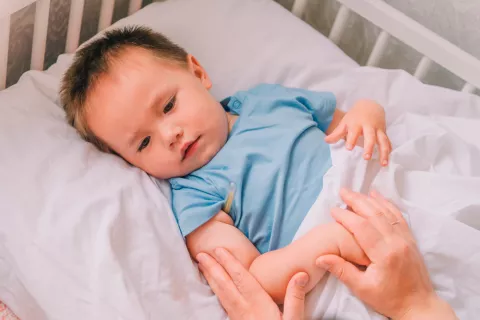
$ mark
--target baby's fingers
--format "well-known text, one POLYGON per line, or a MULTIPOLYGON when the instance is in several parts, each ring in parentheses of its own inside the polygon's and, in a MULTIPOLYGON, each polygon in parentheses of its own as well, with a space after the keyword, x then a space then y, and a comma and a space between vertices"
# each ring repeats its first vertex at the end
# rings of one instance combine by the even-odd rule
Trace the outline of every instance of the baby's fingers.
POLYGON ((364 159, 367 160, 371 159, 373 152, 374 147, 376 143, 376 134, 374 129, 370 127, 365 127, 363 128, 364 142, 364 159))
POLYGON ((384 131, 378 129, 377 134, 377 139, 380 151, 380 157, 381 165, 385 167, 388 163, 389 157, 389 155, 391 151, 391 144, 388 137, 384 131))
POLYGON ((357 142, 357 140, 361 133, 361 129, 357 127, 351 127, 353 128, 348 128, 348 130, 346 140, 346 147, 348 150, 352 150, 356 144, 357 142))
POLYGON ((330 143, 335 143, 337 142, 345 136, 347 132, 346 130, 346 126, 344 123, 340 123, 335 129, 334 131, 327 136, 325 138, 325 142, 330 143))

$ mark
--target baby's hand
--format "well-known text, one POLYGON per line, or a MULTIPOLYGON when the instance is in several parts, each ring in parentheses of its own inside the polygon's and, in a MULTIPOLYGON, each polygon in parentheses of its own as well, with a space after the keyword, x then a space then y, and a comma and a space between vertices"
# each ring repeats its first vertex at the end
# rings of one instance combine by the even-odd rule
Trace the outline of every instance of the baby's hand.
POLYGON ((326 143, 334 143, 346 137, 346 145, 347 149, 352 150, 357 141, 358 137, 364 135, 364 159, 368 160, 371 159, 375 144, 378 144, 381 164, 385 167, 388 163, 388 159, 392 148, 389 138, 386 134, 386 125, 384 109, 380 105, 373 101, 367 100, 359 100, 349 112, 347 112, 334 131, 325 138, 326 143))

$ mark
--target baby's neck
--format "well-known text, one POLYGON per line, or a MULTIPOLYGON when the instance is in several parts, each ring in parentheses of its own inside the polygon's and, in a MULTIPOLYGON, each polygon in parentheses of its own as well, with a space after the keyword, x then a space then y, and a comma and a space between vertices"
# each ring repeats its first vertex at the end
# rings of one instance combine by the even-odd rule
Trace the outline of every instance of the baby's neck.
POLYGON ((228 128, 229 133, 230 133, 238 117, 238 115, 234 115, 228 112, 225 114, 227 114, 228 128))

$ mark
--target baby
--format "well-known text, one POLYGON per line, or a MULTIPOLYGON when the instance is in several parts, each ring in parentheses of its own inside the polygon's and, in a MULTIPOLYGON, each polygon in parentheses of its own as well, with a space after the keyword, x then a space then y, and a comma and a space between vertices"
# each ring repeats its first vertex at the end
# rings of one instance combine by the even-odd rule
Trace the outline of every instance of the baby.
POLYGON ((340 254, 361 266, 370 263, 351 235, 337 223, 318 225, 296 241, 292 240, 300 224, 322 190, 324 173, 332 166, 328 144, 345 138, 347 148, 352 149, 360 135, 364 136, 365 160, 371 158, 374 147, 378 143, 381 163, 386 166, 391 147, 385 132, 384 108, 371 101, 358 101, 346 115, 336 108, 335 96, 331 93, 310 91, 277 85, 261 84, 249 90, 238 92, 219 103, 209 92, 212 83, 206 71, 195 58, 160 34, 143 27, 129 27, 108 32, 80 49, 62 81, 61 100, 69 121, 84 139, 94 144, 102 151, 114 153, 158 179, 170 179, 173 211, 192 258, 201 252, 212 253, 217 246, 226 248, 249 269, 275 301, 282 303, 288 281, 296 272, 305 271, 311 276, 306 288, 310 291, 324 274, 315 265, 315 259, 324 254, 340 254), (233 184, 233 201, 223 207, 233 184))

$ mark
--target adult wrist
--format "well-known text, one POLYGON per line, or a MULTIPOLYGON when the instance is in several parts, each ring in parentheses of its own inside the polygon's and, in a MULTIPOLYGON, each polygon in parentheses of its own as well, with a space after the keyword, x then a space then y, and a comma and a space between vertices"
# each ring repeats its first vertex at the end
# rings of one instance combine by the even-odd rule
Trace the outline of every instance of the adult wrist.
POLYGON ((458 319, 455 314, 453 310, 448 303, 438 297, 435 295, 428 298, 420 305, 413 306, 409 308, 405 311, 398 317, 393 317, 392 320, 428 320, 432 319, 441 320, 454 320, 458 319))

